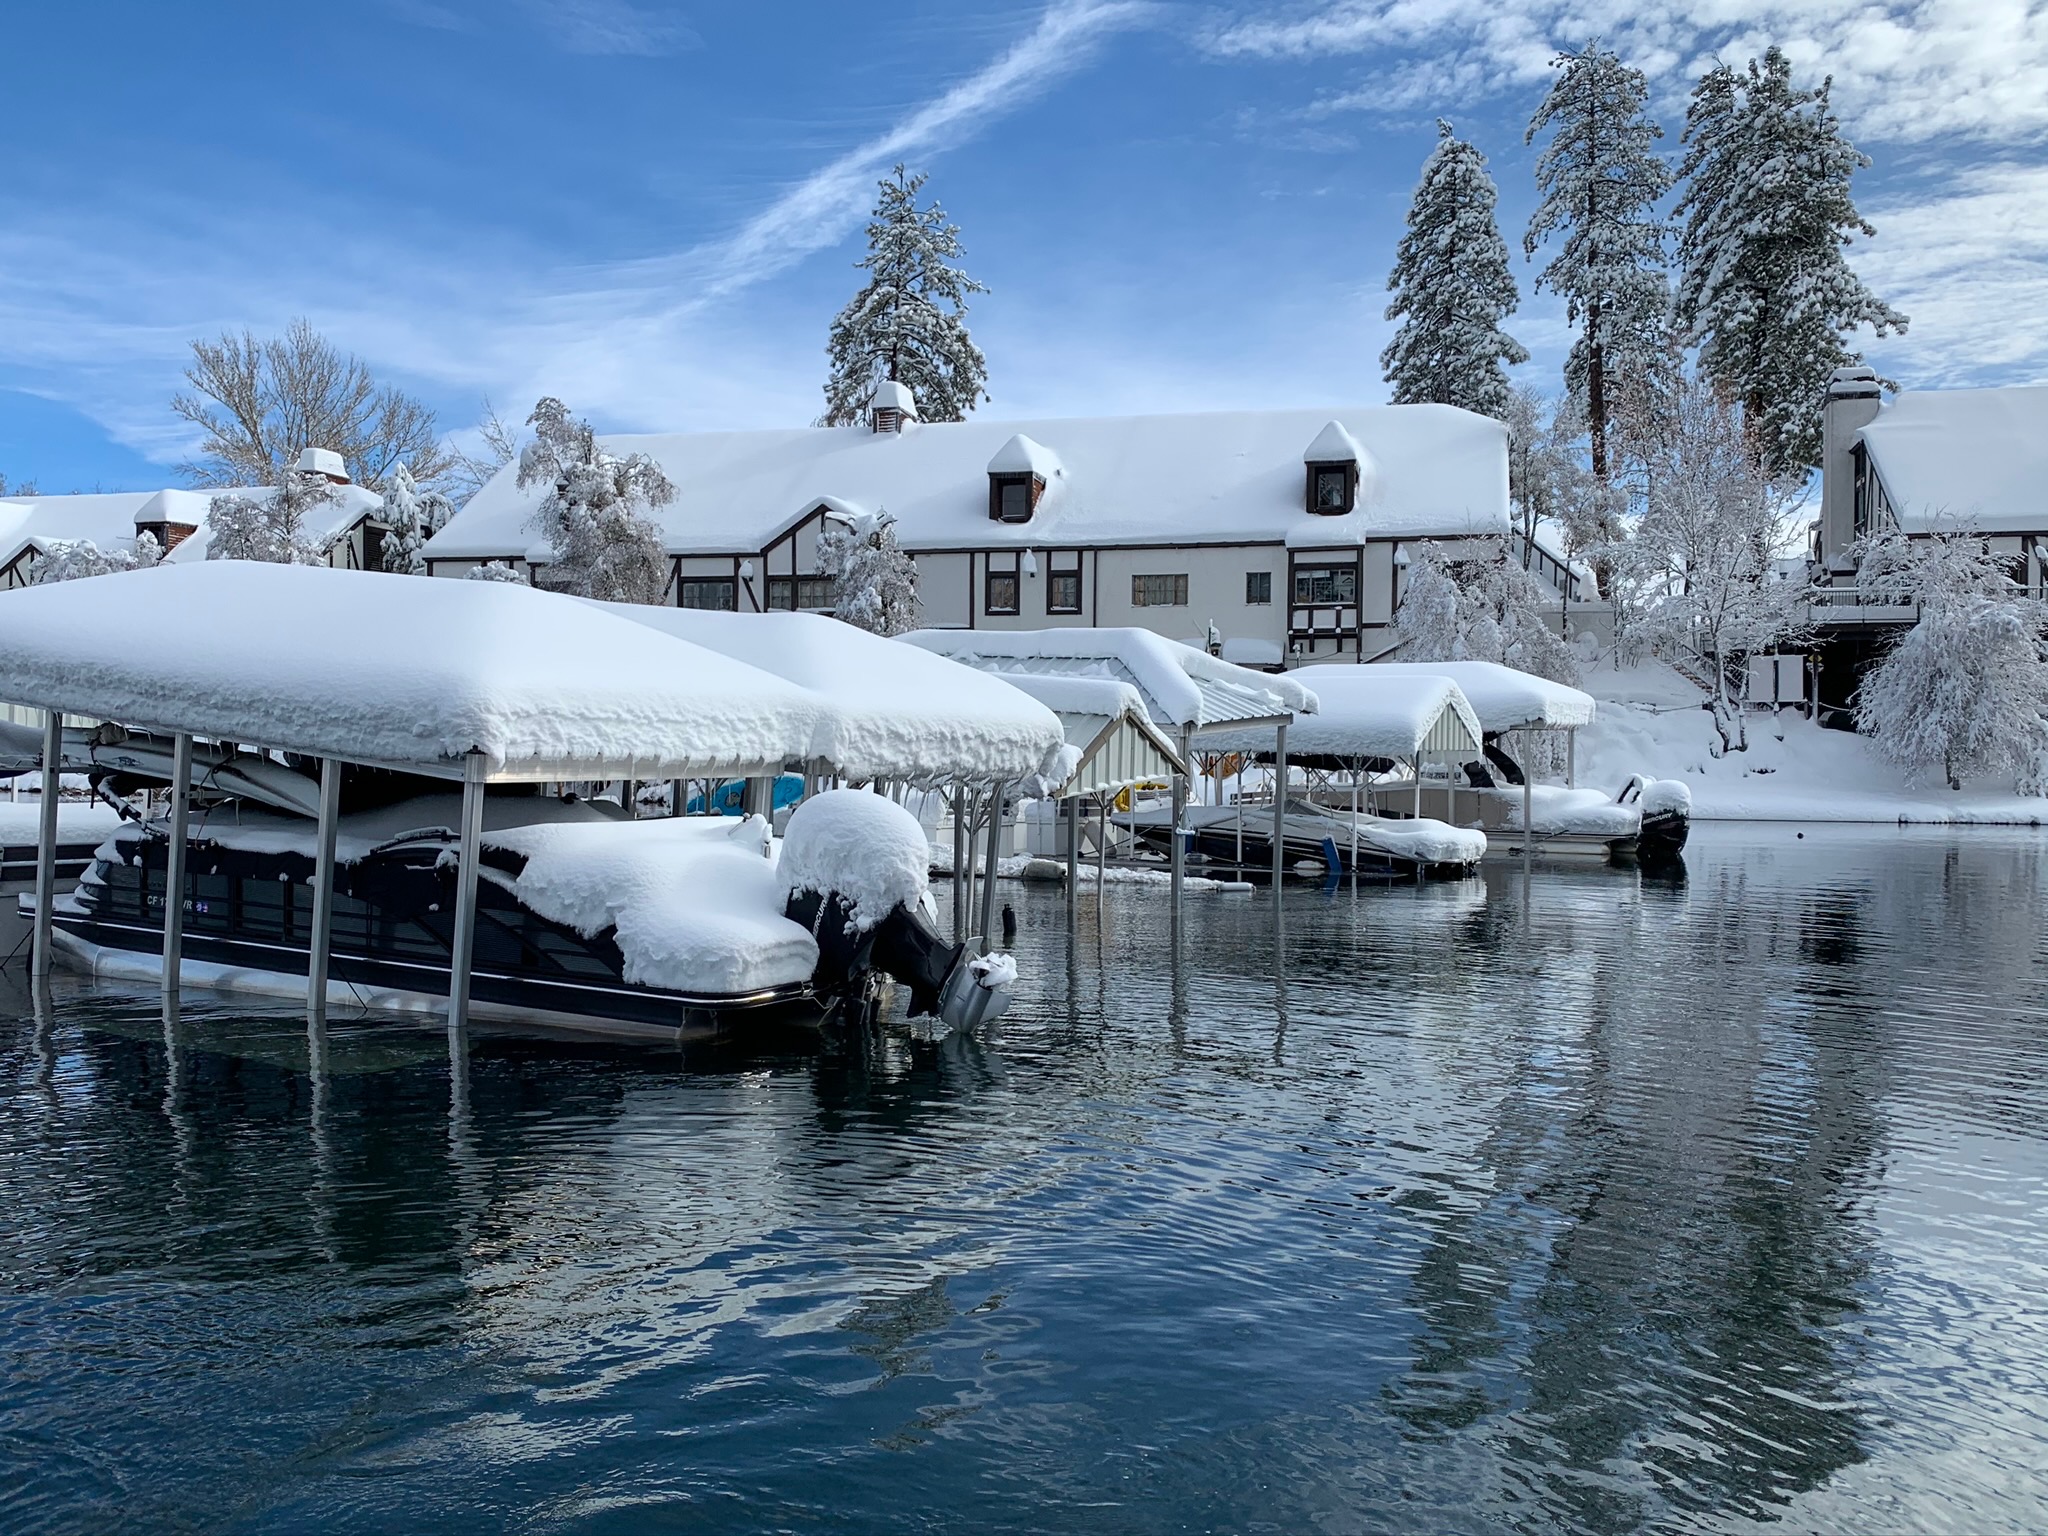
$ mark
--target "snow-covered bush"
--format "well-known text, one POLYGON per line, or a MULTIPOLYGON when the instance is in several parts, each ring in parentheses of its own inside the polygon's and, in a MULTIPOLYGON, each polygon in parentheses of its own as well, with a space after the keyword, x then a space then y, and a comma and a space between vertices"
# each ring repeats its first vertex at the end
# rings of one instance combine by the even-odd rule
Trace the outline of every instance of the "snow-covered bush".
POLYGON ((553 554, 544 577, 548 587, 599 600, 659 604, 667 588, 669 565, 662 533, 646 512, 673 500, 674 488, 653 460, 638 452, 621 458, 601 448, 589 424, 572 416, 562 402, 551 397, 540 399, 528 421, 536 436, 522 453, 516 482, 522 488, 538 482, 549 489, 529 524, 545 538, 553 554))
POLYGON ((527 584, 527 578, 502 561, 491 561, 474 566, 467 574, 467 579, 527 584))
POLYGON ((384 544, 383 567, 386 571, 426 575, 424 544, 451 518, 454 508, 449 499, 437 491, 420 489, 406 465, 398 464, 387 479, 383 495, 382 519, 389 530, 384 544))
POLYGON ((827 341, 832 370, 825 388, 825 424, 840 425, 858 421, 877 385, 886 380, 898 381, 912 390, 922 420, 959 421, 986 395, 986 361, 966 328, 967 297, 988 290, 954 264, 963 254, 958 231, 937 203, 919 209, 916 199, 927 178, 898 165, 879 185, 879 197, 867 230, 869 253, 857 266, 869 274, 867 283, 833 321, 827 341))
POLYGON ((1450 124, 1439 119, 1439 143, 1423 167, 1388 286, 1395 295, 1385 318, 1403 321, 1380 360, 1395 403, 1447 403, 1505 420, 1514 399, 1504 367, 1527 362, 1529 353, 1500 327, 1517 306, 1518 294, 1495 215, 1497 194, 1484 157, 1474 145, 1453 137, 1450 124))
POLYGON ((1983 540, 1967 533, 1944 532, 1920 541, 1891 535, 1864 549, 1859 584, 1872 596, 1920 605, 1920 621, 1899 638, 1863 681, 1857 697, 1858 726, 1882 754, 1915 780, 1936 771, 1953 790, 1967 777, 2010 773, 2023 793, 2048 794, 2048 649, 2042 639, 2048 608, 2010 583, 1983 540))
POLYGON ((1403 661, 1476 660, 1496 662, 1572 685, 1579 681, 1578 658, 1553 628, 1547 610, 1551 595, 1542 582, 1503 554, 1456 562, 1447 562, 1434 544, 1423 542, 1406 546, 1408 573, 1396 623, 1403 661))
POLYGON ((1672 652, 1697 654, 1714 682, 1710 702, 1723 750, 1747 749, 1746 723, 1737 683, 1746 656, 1798 638, 1806 625, 1806 597, 1802 585, 1773 579, 1775 560, 1798 542, 1797 515, 1803 496, 1803 482, 1773 473, 1748 430, 1743 410, 1696 375, 1676 386, 1634 448, 1643 461, 1642 517, 1625 549, 1627 623, 1639 638, 1672 652))
POLYGON ((163 552, 154 535, 145 531, 137 536, 132 550, 118 548, 104 549, 90 540, 50 541, 33 564, 32 584, 40 585, 153 566, 161 561, 163 552))
POLYGON ((238 559, 273 563, 326 564, 329 540, 314 524, 314 514, 334 501, 334 487, 324 476, 285 470, 275 491, 258 494, 231 492, 214 496, 209 503, 208 524, 211 535, 207 550, 207 559, 238 559))
POLYGON ((879 635, 894 636, 918 627, 919 609, 916 563, 898 546, 893 519, 885 510, 847 522, 829 518, 818 540, 819 571, 830 579, 834 615, 847 623, 879 635))

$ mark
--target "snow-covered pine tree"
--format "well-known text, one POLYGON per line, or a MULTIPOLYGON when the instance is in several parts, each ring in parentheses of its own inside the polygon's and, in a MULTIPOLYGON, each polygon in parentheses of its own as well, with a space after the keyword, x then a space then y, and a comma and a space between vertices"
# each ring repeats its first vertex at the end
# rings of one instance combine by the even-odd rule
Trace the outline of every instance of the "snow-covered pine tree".
POLYGON ((1907 317, 1877 299, 1848 266, 1843 251, 1853 236, 1876 233, 1854 207, 1850 186, 1854 171, 1871 163, 1844 138, 1829 101, 1831 79, 1811 91, 1794 88, 1789 61, 1775 45, 1743 73, 1719 64, 1697 83, 1689 104, 1678 214, 1684 218, 1674 314, 1710 376, 1740 399, 1774 472, 1818 463, 1823 403, 1832 369, 1861 358, 1845 344, 1850 333, 1867 324, 1879 337, 1907 328, 1907 317))
POLYGON ((1665 247, 1667 228, 1656 207, 1672 182, 1670 169, 1651 149, 1663 132, 1647 115, 1648 80, 1596 41, 1579 51, 1556 56, 1557 78, 1527 128, 1528 143, 1548 129, 1552 135, 1536 166, 1540 200, 1525 237, 1525 251, 1531 258, 1546 239, 1561 233, 1561 247, 1536 280, 1565 299, 1568 320, 1582 328, 1566 363, 1566 384, 1585 410, 1593 475, 1604 481, 1610 476, 1609 427, 1617 406, 1640 373, 1645 355, 1655 346, 1668 305, 1665 247))
POLYGON ((400 463, 388 475, 384 486, 382 518, 389 530, 383 544, 383 570, 400 573, 427 574, 423 546, 453 515, 451 500, 437 491, 420 489, 406 465, 400 463))
POLYGON ((986 396, 986 360, 971 339, 965 323, 968 296, 988 291, 954 264, 963 254, 958 231, 936 202, 922 209, 916 202, 927 176, 909 174, 900 162, 879 184, 879 197, 867 230, 869 251, 857 267, 870 275, 864 287, 834 320, 827 340, 832 372, 825 387, 825 424, 840 425, 856 422, 878 383, 891 379, 911 388, 922 420, 959 421, 986 396))
POLYGON ((117 548, 104 549, 91 540, 51 541, 32 565, 31 584, 40 585, 153 566, 161 562, 163 551, 153 534, 144 531, 136 537, 133 550, 117 548))
POLYGON ((830 578, 834 616, 850 624, 882 636, 896 636, 917 627, 919 614, 916 563, 897 543, 894 520, 885 510, 847 522, 829 519, 818 539, 819 572, 830 578))
POLYGON ((1439 142, 1422 169, 1388 286, 1395 295, 1385 318, 1403 321, 1380 360, 1395 403, 1445 403, 1506 420, 1514 400, 1504 368, 1527 361, 1529 353, 1500 327, 1517 306, 1518 294, 1495 215, 1497 195, 1483 156, 1474 145, 1454 137, 1449 122, 1438 120, 1439 142))
POLYGON ((2021 793, 2048 794, 2048 647, 2042 640, 2048 607, 2012 584, 1982 539, 1966 532, 1941 532, 1921 541, 1889 536, 1864 549, 1858 584, 1875 596, 1919 604, 1921 620, 1899 638, 1863 681, 1856 700, 1859 730, 1870 736, 1880 753, 1915 779, 1936 770, 1953 791, 1969 776, 2011 773, 2021 793))
POLYGON ((1644 470, 1641 521, 1624 549, 1628 568, 1622 586, 1631 608, 1624 623, 1645 641, 1700 658, 1715 684, 1710 702, 1723 750, 1746 750, 1746 723, 1735 683, 1746 657, 1799 637, 1806 623, 1804 584, 1775 579, 1779 553, 1798 544, 1796 515, 1802 504, 1804 477, 1775 473, 1737 403, 1723 398, 1711 381, 1695 373, 1676 389, 1659 415, 1660 432, 1640 444, 1644 470))
POLYGON ((334 501, 334 486, 325 477, 288 468, 279 475, 277 488, 265 494, 223 493, 210 499, 207 522, 210 534, 206 558, 317 565, 326 564, 329 540, 315 524, 316 514, 334 501))
POLYGON ((522 452, 516 482, 521 488, 537 483, 548 488, 529 525, 547 540, 553 555, 541 579, 546 587, 600 600, 660 604, 668 587, 669 563, 661 530, 646 513, 673 500, 675 490, 654 460, 637 453, 621 458, 601 448, 589 423, 574 417, 559 399, 541 398, 528 420, 535 437, 522 452))

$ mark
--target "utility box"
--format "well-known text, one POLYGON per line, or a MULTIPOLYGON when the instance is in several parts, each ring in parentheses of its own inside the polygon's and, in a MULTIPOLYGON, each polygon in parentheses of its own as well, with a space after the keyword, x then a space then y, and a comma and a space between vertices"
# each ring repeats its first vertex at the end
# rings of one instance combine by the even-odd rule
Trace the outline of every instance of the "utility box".
POLYGON ((1802 655, 1752 655, 1748 660, 1748 679, 1747 702, 1753 706, 1772 707, 1789 704, 1802 705, 1807 702, 1806 677, 1806 658, 1802 655))

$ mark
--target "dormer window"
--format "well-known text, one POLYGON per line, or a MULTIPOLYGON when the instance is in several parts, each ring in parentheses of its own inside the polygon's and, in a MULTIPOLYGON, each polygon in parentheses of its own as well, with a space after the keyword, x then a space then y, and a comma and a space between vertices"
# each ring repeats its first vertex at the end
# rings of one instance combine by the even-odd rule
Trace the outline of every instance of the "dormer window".
POLYGON ((990 486, 990 518, 995 521, 1021 524, 1029 521, 1045 488, 1045 480, 1035 474, 993 473, 989 476, 990 486))
POLYGON ((1307 511, 1323 515, 1342 515, 1350 512, 1355 508, 1359 466, 1352 462, 1310 463, 1307 468, 1307 511))

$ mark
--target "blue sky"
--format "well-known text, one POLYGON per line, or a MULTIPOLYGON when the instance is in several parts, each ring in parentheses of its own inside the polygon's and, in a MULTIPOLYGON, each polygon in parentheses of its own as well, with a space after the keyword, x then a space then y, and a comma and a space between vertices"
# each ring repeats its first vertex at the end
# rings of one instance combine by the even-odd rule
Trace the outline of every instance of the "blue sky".
MULTIPOLYGON (((971 270, 992 289, 972 314, 999 416, 1379 401, 1386 268, 1439 113, 1492 157, 1511 245, 1529 214, 1531 154, 1520 140, 1554 49, 1599 34, 1652 73, 1674 152, 1686 86, 1715 53, 1738 60, 1780 40, 1805 73, 1833 72, 1842 116, 1876 164, 1858 183, 1863 211, 1880 227, 1855 264, 1914 324, 1872 357, 1909 386, 2048 379, 2048 0, 1714 0, 1640 19, 1624 0, 1318 0, 1266 5, 1109 0, 742 6, 594 0, 355 0, 327 5, 110 3, 12 8, 0 31, 11 69, 0 185, 0 473, 57 490, 172 485, 189 441, 168 408, 190 338, 244 325, 268 333, 301 313, 465 430, 488 394, 508 416, 553 392, 613 430, 788 424, 817 414, 826 325, 848 295, 873 179, 899 156, 920 167, 964 232, 971 270)), ((1511 328, 1536 354, 1525 376, 1552 381, 1567 338, 1556 305, 1528 294, 1511 328)))

